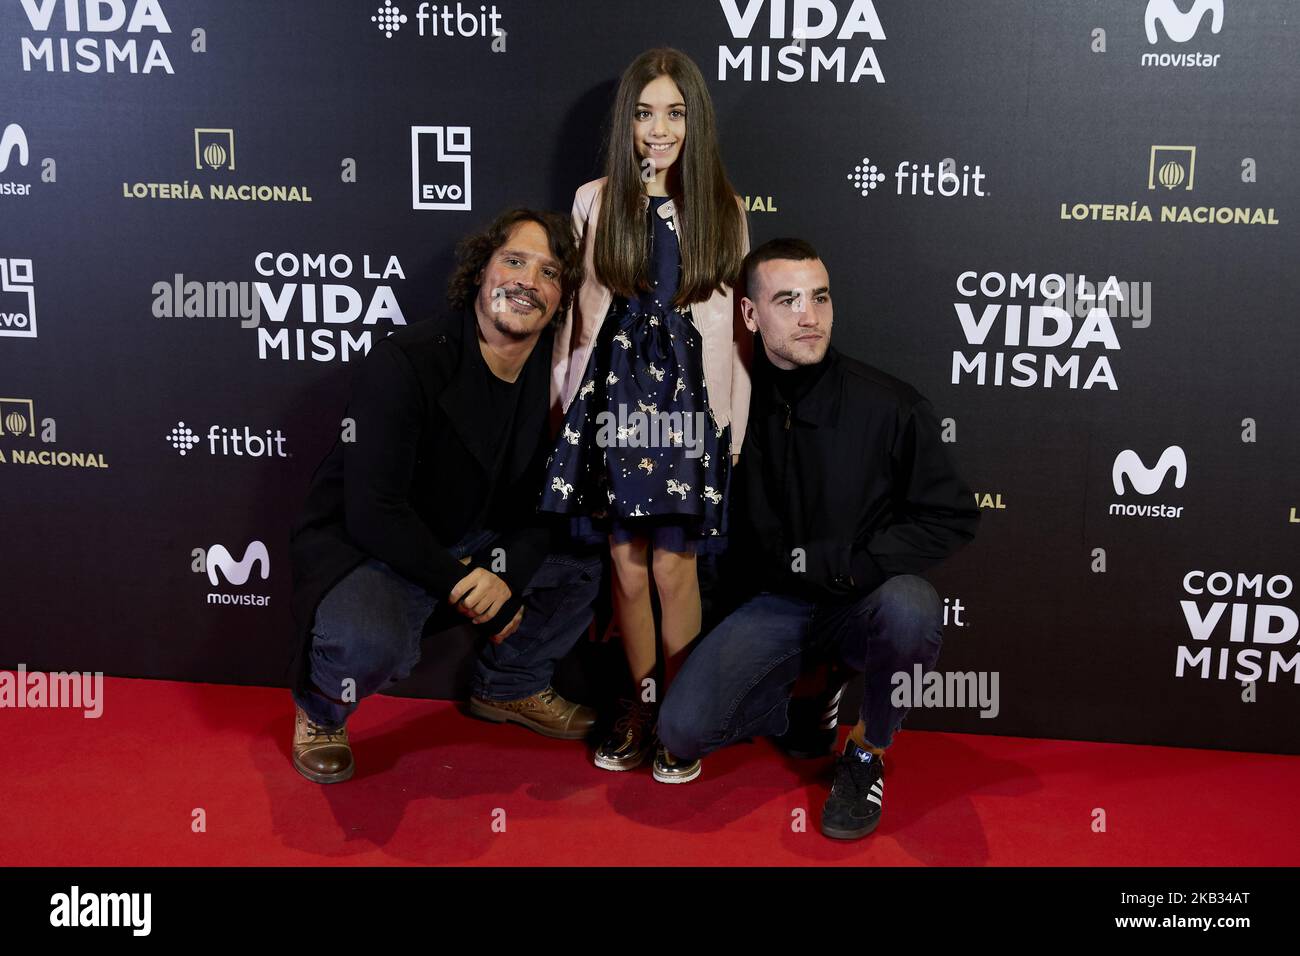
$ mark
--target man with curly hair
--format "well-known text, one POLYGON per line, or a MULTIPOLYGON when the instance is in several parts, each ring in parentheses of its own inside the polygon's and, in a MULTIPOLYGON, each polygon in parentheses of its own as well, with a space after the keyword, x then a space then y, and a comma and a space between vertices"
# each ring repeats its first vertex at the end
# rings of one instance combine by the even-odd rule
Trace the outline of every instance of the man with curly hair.
POLYGON ((420 656, 420 639, 435 613, 447 624, 467 619, 483 636, 474 666, 470 713, 495 722, 513 721, 552 738, 582 739, 595 721, 593 709, 564 700, 550 687, 553 668, 587 628, 600 577, 599 556, 561 553, 536 508, 548 451, 553 329, 564 317, 581 280, 581 262, 570 220, 552 213, 514 208, 457 247, 458 268, 448 287, 449 313, 399 330, 376 343, 357 370, 341 434, 313 476, 304 512, 293 529, 294 609, 298 640, 291 687, 297 710, 291 759, 298 772, 316 783, 342 782, 355 772, 345 723, 361 699, 408 675, 420 656))

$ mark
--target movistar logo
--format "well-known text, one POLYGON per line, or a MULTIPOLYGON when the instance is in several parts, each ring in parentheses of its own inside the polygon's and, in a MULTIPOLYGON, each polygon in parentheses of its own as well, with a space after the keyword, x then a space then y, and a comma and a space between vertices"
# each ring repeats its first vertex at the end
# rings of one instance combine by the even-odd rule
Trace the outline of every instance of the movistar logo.
POLYGON ((236 561, 231 554, 223 545, 217 544, 208 547, 206 564, 209 581, 214 586, 219 586, 218 569, 222 572, 230 584, 238 586, 244 585, 249 579, 255 565, 259 566, 261 579, 266 580, 269 575, 269 555, 266 546, 259 540, 254 540, 247 546, 242 560, 236 561))
POLYGON ((1180 446, 1170 446, 1164 450, 1153 468, 1147 468, 1135 450, 1125 449, 1115 459, 1112 471, 1114 489, 1117 495, 1124 495, 1124 478, 1127 477, 1134 491, 1142 495, 1152 495, 1159 491, 1169 471, 1174 470, 1174 487, 1183 488, 1186 479, 1187 465, 1185 452, 1180 446))
POLYGON ((1149 0, 1145 14, 1145 28, 1149 44, 1158 43, 1157 22, 1162 25, 1167 36, 1172 42, 1185 43, 1196 34, 1207 11, 1211 16, 1211 33, 1220 33, 1224 15, 1223 0, 1197 0, 1187 12, 1181 11, 1174 0, 1149 0))
POLYGON ((21 166, 28 166, 29 154, 28 143, 23 129, 17 123, 10 123, 0 135, 0 172, 6 171, 14 150, 18 151, 18 161, 21 166))

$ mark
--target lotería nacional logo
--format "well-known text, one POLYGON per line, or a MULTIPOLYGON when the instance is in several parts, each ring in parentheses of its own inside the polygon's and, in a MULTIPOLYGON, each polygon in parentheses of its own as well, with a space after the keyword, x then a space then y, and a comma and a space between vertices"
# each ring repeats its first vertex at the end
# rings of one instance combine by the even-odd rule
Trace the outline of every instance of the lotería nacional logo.
POLYGON ((0 258, 0 336, 34 338, 37 334, 33 261, 27 258, 0 258))
POLYGON ((55 419, 48 417, 38 420, 33 400, 29 398, 0 398, 0 465, 36 465, 58 467, 105 469, 109 467, 102 452, 70 451, 42 448, 38 445, 52 445, 58 442, 58 427, 55 419))
POLYGON ((1082 389, 1104 386, 1111 391, 1119 390, 1109 354, 1121 350, 1110 310, 1124 306, 1129 285, 1112 276, 1095 285, 1079 274, 1072 310, 1053 303, 1065 301, 1069 281, 1061 274, 981 272, 973 270, 960 273, 955 283, 958 300, 952 304, 966 347, 952 350, 951 384, 1082 389))
POLYGON ((1252 683, 1264 679, 1268 684, 1288 679, 1300 686, 1300 649, 1283 647, 1296 639, 1300 629, 1300 617, 1288 601, 1294 591, 1292 578, 1285 574, 1192 570, 1183 577, 1182 586, 1188 597, 1179 602, 1192 642, 1177 646, 1174 675, 1252 683))
MULTIPOLYGON (((226 587, 243 588, 251 582, 256 571, 261 581, 268 580, 270 573, 270 557, 266 545, 261 540, 253 540, 244 548, 242 557, 237 559, 223 544, 212 544, 206 548, 198 547, 191 550, 191 570, 196 573, 205 574, 211 587, 217 589, 226 587)), ((206 595, 206 604, 213 605, 269 606, 271 598, 268 594, 232 593, 222 590, 213 590, 206 595)))
POLYGON ((874 48, 862 40, 885 41, 886 34, 872 0, 780 0, 746 0, 741 10, 741 0, 718 0, 730 34, 738 43, 735 48, 725 42, 718 47, 717 80, 801 82, 847 82, 856 83, 867 77, 882 85, 886 81, 874 48))
POLYGON ((471 183, 471 128, 467 126, 412 126, 411 132, 412 208, 419 210, 468 210, 472 208, 471 183))
POLYGON ((0 398, 0 437, 36 437, 36 419, 32 399, 0 398))
MULTIPOLYGON (((1180 489, 1185 486, 1187 474, 1187 459, 1184 449, 1179 445, 1165 447, 1153 466, 1147 467, 1139 453, 1132 449, 1124 449, 1114 459, 1111 477, 1115 495, 1123 497, 1128 489, 1144 497, 1154 496, 1164 488, 1168 475, 1173 475, 1173 488, 1180 489)), ((1162 504, 1141 504, 1113 502, 1109 508, 1109 514, 1115 516, 1170 518, 1180 518, 1185 507, 1162 504)))
MULTIPOLYGON (((122 198, 140 200, 195 200, 200 201, 313 202, 306 184, 291 185, 220 181, 206 181, 206 191, 199 182, 185 179, 179 182, 122 182, 122 198)), ((234 129, 229 128, 194 128, 193 141, 195 170, 208 176, 222 176, 235 171, 234 129)))
MULTIPOLYGON (((1223 26, 1224 12, 1224 0, 1194 0, 1188 10, 1180 9, 1177 0, 1147 0, 1144 16, 1144 27, 1148 44, 1154 46, 1165 44, 1185 45, 1200 33, 1204 21, 1209 20, 1209 34, 1219 34, 1223 26)), ((1141 55, 1141 66, 1210 68, 1217 67, 1221 54, 1181 49, 1176 51, 1164 50, 1159 52, 1147 51, 1141 55)))
MULTIPOLYGON (((979 164, 963 164, 958 172, 957 162, 949 157, 934 164, 920 163, 905 159, 898 163, 892 174, 895 184, 894 195, 926 196, 943 198, 988 196, 983 189, 984 173, 979 164)), ((878 164, 865 155, 846 176, 850 186, 862 197, 867 197, 888 178, 878 164)))
POLYGON ((274 253, 265 250, 254 257, 256 274, 275 280, 254 283, 260 304, 253 324, 257 326, 258 358, 323 362, 346 361, 368 353, 380 322, 400 327, 407 324, 391 283, 406 278, 397 255, 361 255, 358 263, 352 255, 341 253, 274 253), (263 315, 267 325, 260 324, 263 315))
MULTIPOLYGON (((1147 159, 1147 193, 1154 191, 1170 202, 1162 202, 1158 208, 1158 221, 1162 224, 1245 225, 1278 225, 1280 221, 1274 208, 1179 204, 1175 199, 1194 190, 1197 176, 1197 148, 1192 145, 1151 145, 1147 159)), ((1127 202, 1060 202, 1058 219, 1066 221, 1148 223, 1157 221, 1150 204, 1141 199, 1127 202)))
POLYGON ((1150 151, 1148 177, 1148 190, 1155 190, 1161 188, 1171 191, 1178 189, 1189 191, 1193 190, 1195 178, 1196 146, 1153 146, 1150 151))
MULTIPOLYGON (((43 69, 47 72, 148 74, 154 72, 173 74, 174 35, 160 0, 20 0, 31 32, 19 38, 22 69, 27 72, 43 69), (58 38, 50 35, 53 31, 63 32, 58 38)), ((201 53, 206 49, 202 27, 189 32, 192 52, 201 53)))
MULTIPOLYGON (((255 431, 248 426, 224 426, 214 424, 207 429, 206 444, 209 455, 260 458, 290 458, 292 453, 285 451, 285 437, 279 429, 268 429, 255 431)), ((182 458, 190 455, 194 449, 204 443, 199 435, 183 421, 178 421, 163 437, 182 458)))
POLYGON ((200 170, 205 169, 216 170, 225 169, 235 171, 234 129, 227 128, 223 129, 213 128, 195 128, 194 134, 195 168, 200 170))

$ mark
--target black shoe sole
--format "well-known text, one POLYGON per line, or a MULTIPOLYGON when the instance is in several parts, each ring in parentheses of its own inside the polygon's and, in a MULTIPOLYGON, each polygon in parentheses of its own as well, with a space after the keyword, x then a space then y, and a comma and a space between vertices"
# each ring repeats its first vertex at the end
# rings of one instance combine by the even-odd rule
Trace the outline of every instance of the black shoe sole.
POLYGON ((823 823, 820 831, 829 838, 840 840, 853 840, 860 839, 872 833, 879 825, 882 816, 877 815, 872 821, 862 827, 850 830, 837 828, 823 823))

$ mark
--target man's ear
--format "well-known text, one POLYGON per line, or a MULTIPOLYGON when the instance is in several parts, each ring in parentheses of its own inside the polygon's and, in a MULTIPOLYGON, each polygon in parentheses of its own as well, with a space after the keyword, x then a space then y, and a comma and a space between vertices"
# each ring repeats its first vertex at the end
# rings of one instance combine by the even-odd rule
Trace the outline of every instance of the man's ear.
POLYGON ((747 297, 740 298, 740 305, 741 315, 746 327, 750 332, 755 333, 759 331, 755 316, 755 304, 747 297))

